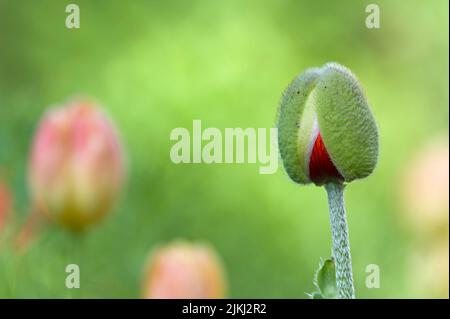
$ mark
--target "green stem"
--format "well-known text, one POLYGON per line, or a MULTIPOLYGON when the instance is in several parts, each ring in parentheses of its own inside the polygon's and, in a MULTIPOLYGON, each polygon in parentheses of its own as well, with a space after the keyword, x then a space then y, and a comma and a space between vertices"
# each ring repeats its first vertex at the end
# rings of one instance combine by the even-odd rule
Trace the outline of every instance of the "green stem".
POLYGON ((343 183, 331 182, 325 185, 328 197, 328 201, 330 213, 330 218, 333 247, 333 254, 336 265, 336 279, 339 298, 344 299, 355 299, 355 293, 353 281, 350 247, 348 233, 348 229, 343 195, 344 187, 343 183))

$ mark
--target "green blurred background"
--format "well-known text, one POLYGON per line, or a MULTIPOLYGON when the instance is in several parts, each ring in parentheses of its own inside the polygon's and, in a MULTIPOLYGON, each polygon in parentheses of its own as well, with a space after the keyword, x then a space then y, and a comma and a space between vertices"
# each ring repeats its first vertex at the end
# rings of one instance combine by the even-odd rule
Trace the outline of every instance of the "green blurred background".
POLYGON ((259 175, 257 164, 174 165, 170 160, 170 131, 177 126, 192 129, 192 119, 201 119, 203 127, 273 127, 280 95, 294 76, 308 67, 335 61, 347 66, 360 78, 380 128, 381 152, 378 167, 371 177, 347 186, 346 199, 357 297, 366 298, 448 297, 448 207, 444 208, 443 226, 431 236, 420 234, 428 231, 411 225, 409 216, 401 202, 402 177, 404 168, 421 146, 436 136, 448 137, 448 4, 447 0, 415 1, 376 1, 381 11, 381 29, 365 28, 366 6, 374 1, 87 1, 77 0, 81 13, 81 28, 70 30, 65 27, 67 1, 0 1, 0 174, 14 192, 14 223, 18 225, 24 220, 30 203, 26 180, 27 157, 34 130, 44 109, 78 95, 93 97, 102 103, 117 123, 127 150, 129 176, 127 185, 119 204, 107 218, 79 239, 57 227, 50 227, 26 253, 19 254, 1 245, 0 250, 0 297, 83 297, 140 298, 143 268, 149 254, 156 246, 179 238, 210 242, 221 256, 229 282, 229 297, 305 298, 313 290, 312 277, 320 258, 330 256, 331 243, 326 196, 323 188, 299 186, 290 181, 280 166, 276 175, 259 175), (81 289, 73 292, 65 288, 65 266, 75 262, 81 267, 81 289), (442 244, 443 266, 432 263, 427 273, 411 256, 427 262, 427 252, 442 244), (365 266, 374 263, 381 268, 381 289, 367 289, 365 266))

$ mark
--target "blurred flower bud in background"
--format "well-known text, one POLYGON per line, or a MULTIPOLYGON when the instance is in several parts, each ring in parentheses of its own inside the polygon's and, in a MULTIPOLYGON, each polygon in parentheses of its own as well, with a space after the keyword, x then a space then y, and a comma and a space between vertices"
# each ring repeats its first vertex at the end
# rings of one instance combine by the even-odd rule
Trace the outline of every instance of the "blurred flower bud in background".
POLYGON ((412 158, 411 162, 407 164, 401 180, 402 186, 397 189, 402 189, 401 198, 405 221, 418 230, 427 233, 434 233, 437 231, 448 231, 449 203, 449 150, 447 137, 443 136, 435 139, 430 142, 421 149, 412 158))
POLYGON ((11 194, 5 182, 0 179, 0 232, 2 231, 6 224, 8 218, 11 213, 12 207, 12 201, 11 194))
POLYGON ((218 257, 211 247, 203 244, 192 244, 182 241, 178 241, 160 248, 153 253, 145 270, 143 293, 143 298, 170 299, 179 299, 183 298, 194 299, 219 298, 224 298, 226 293, 225 280, 222 265, 218 257))
POLYGON ((35 134, 32 146, 29 167, 29 181, 34 204, 37 210, 41 211, 51 219, 63 225, 72 230, 79 231, 101 219, 109 212, 117 197, 123 183, 124 175, 124 167, 123 152, 115 126, 101 109, 92 103, 82 100, 48 110, 42 118, 35 134))
POLYGON ((402 218, 409 227, 411 232, 414 236, 407 263, 406 279, 410 286, 410 290, 420 293, 417 297, 424 298, 448 298, 449 290, 449 248, 448 244, 449 224, 449 156, 448 137, 444 135, 431 140, 415 154, 405 168, 401 181, 400 194, 402 209, 402 218))

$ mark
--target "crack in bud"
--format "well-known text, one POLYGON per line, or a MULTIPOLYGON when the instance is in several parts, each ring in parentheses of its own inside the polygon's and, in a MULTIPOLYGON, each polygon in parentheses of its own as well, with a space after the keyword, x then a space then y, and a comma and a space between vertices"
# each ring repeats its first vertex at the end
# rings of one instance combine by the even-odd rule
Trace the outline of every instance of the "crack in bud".
POLYGON ((309 178, 317 185, 323 185, 331 181, 336 181, 343 182, 344 180, 343 176, 339 172, 333 163, 326 149, 325 145, 319 132, 313 146, 310 157, 309 166, 309 178))

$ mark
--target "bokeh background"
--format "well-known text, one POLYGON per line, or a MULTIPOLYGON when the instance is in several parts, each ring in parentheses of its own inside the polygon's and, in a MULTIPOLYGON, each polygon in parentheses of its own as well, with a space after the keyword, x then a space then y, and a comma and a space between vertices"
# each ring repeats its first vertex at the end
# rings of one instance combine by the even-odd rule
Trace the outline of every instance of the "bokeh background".
POLYGON ((18 1, 0 0, 0 177, 13 193, 12 217, 2 233, 13 232, 25 221, 30 202, 27 180, 27 163, 31 139, 39 119, 46 108, 78 95, 92 97, 101 102, 119 127, 127 151, 128 181, 119 204, 109 216, 82 236, 75 236, 56 226, 50 227, 24 252, 15 252, 4 236, 0 238, 0 298, 59 298, 84 297, 139 298, 143 271, 149 253, 157 246, 179 238, 210 243, 221 257, 228 279, 229 297, 282 298, 308 298, 305 293, 313 291, 312 277, 320 259, 331 255, 331 243, 326 196, 323 188, 299 186, 289 181, 281 166, 275 175, 259 175, 257 164, 174 165, 170 160, 170 131, 176 127, 192 128, 192 119, 201 119, 204 127, 273 127, 281 93, 293 77, 306 68, 336 61, 352 69, 362 83, 380 128, 381 150, 378 167, 371 177, 347 186, 346 200, 357 295, 362 298, 421 298, 448 297, 448 56, 448 4, 447 0, 413 1, 375 1, 381 9, 381 29, 365 28, 366 6, 374 1, 118 1, 75 1, 81 9, 81 28, 70 30, 65 27, 67 1, 18 1), (69 263, 80 264, 82 288, 75 291, 65 288, 65 266, 69 263), (365 285, 367 264, 378 264, 381 271, 381 288, 369 290, 365 285), (421 167, 429 173, 414 172, 421 167))

